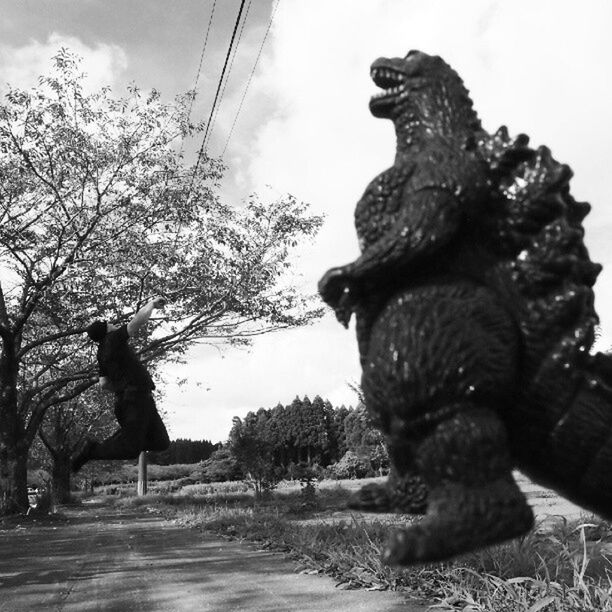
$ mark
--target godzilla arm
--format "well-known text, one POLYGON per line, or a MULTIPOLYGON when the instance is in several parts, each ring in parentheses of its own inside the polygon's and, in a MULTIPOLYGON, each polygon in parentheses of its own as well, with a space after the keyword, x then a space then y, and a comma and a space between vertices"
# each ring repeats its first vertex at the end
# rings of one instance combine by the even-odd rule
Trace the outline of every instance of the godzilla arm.
POLYGON ((319 284, 319 291, 324 300, 335 309, 338 319, 346 326, 349 320, 356 300, 363 285, 373 282, 379 285, 397 277, 397 273, 406 273, 408 265, 416 265, 425 258, 435 253, 448 244, 461 225, 461 214, 459 202, 455 196, 448 191, 437 188, 424 188, 410 195, 409 201, 405 201, 393 226, 377 240, 365 248, 361 256, 353 262, 342 267, 330 269, 321 280, 319 284))
POLYGON ((366 248, 358 259, 344 267, 345 274, 351 282, 365 281, 381 276, 392 276, 407 265, 425 257, 445 246, 458 230, 460 223, 460 210, 458 200, 449 192, 433 188, 423 189, 412 196, 410 205, 404 208, 393 228, 379 240, 366 248))

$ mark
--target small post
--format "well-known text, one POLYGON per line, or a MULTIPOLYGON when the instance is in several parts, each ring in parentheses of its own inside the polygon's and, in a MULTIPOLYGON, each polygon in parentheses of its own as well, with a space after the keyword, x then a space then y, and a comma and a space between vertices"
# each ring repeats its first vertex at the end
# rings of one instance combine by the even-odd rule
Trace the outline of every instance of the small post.
POLYGON ((147 495, 147 455, 146 451, 142 451, 139 456, 138 467, 138 487, 137 492, 138 496, 147 495))

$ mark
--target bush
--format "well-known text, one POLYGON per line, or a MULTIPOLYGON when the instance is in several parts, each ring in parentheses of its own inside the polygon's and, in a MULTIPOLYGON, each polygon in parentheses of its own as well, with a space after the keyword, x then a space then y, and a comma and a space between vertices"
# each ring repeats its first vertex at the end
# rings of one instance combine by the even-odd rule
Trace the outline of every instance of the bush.
POLYGON ((370 472, 371 468, 370 462, 367 458, 358 456, 357 454, 352 451, 347 451, 337 464, 330 466, 330 470, 334 477, 338 479, 351 478, 349 479, 364 478, 370 472))
POLYGON ((213 452, 210 458, 202 462, 194 469, 192 468, 191 476, 197 480, 208 483, 213 482, 222 482, 239 480, 244 476, 236 459, 228 448, 222 448, 213 452))

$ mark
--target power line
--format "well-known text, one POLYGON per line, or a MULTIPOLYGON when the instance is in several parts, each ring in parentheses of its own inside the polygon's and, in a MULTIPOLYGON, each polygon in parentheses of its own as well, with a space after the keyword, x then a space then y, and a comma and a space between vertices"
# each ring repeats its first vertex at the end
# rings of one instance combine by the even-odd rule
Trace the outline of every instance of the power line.
POLYGON ((191 113, 195 97, 195 92, 198 84, 206 48, 210 30, 215 10, 216 0, 214 0, 213 3, 207 28, 203 45, 201 53, 198 67, 195 81, 193 89, 194 95, 191 100, 188 113, 188 120, 191 115, 191 113))
MULTIPOLYGON (((202 48, 195 80, 193 88, 193 95, 190 101, 187 117, 187 122, 190 119, 196 93, 197 85, 198 85, 205 52, 210 31, 214 15, 216 4, 216 0, 213 0, 211 11, 202 48)), ((179 220, 177 232, 174 241, 174 246, 175 250, 181 232, 183 221, 179 213, 178 221, 179 220)), ((187 196, 187 201, 189 198, 193 181, 193 175, 192 177, 187 196)), ((181 155, 183 150, 183 140, 181 143, 181 155)))
POLYGON ((207 138, 210 130, 210 126, 221 88, 227 65, 229 61, 235 38, 244 6, 246 0, 241 0, 239 11, 237 16, 232 35, 219 81, 208 122, 206 128, 203 140, 198 155, 192 179, 192 184, 198 169, 200 161, 205 149, 207 138))
POLYGON ((214 129, 219 109, 221 105, 230 76, 234 63, 248 16, 251 4, 251 0, 249 0, 241 27, 236 44, 234 48, 226 78, 225 79, 217 107, 215 111, 215 115, 212 119, 209 140, 214 129))
POLYGON ((268 25, 261 44, 254 64, 251 73, 247 82, 237 111, 235 116, 222 152, 220 157, 223 157, 225 153, 232 135, 244 102, 249 86, 253 77, 260 57, 274 18, 277 9, 280 2, 280 0, 276 0, 273 10, 270 17, 268 25))

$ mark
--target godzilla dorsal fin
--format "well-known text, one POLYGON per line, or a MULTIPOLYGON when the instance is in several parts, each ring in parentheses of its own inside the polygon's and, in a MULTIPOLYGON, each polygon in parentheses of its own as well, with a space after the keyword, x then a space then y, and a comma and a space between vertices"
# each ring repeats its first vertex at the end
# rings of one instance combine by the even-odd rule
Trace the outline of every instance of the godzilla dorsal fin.
POLYGON ((526 338, 527 350, 536 366, 548 351, 555 355, 559 346, 563 347, 562 355, 579 355, 592 344, 592 330, 598 319, 594 309, 592 287, 601 267, 590 260, 583 238, 584 230, 581 222, 591 208, 587 202, 576 202, 570 193, 570 183, 573 173, 570 167, 555 160, 547 146, 539 146, 536 150, 528 146, 529 138, 523 133, 513 139, 508 135, 504 125, 492 136, 483 133, 479 139, 480 154, 489 167, 493 194, 489 211, 488 234, 493 237, 488 246, 500 261, 500 269, 506 269, 516 284, 522 306, 516 312, 526 338))

